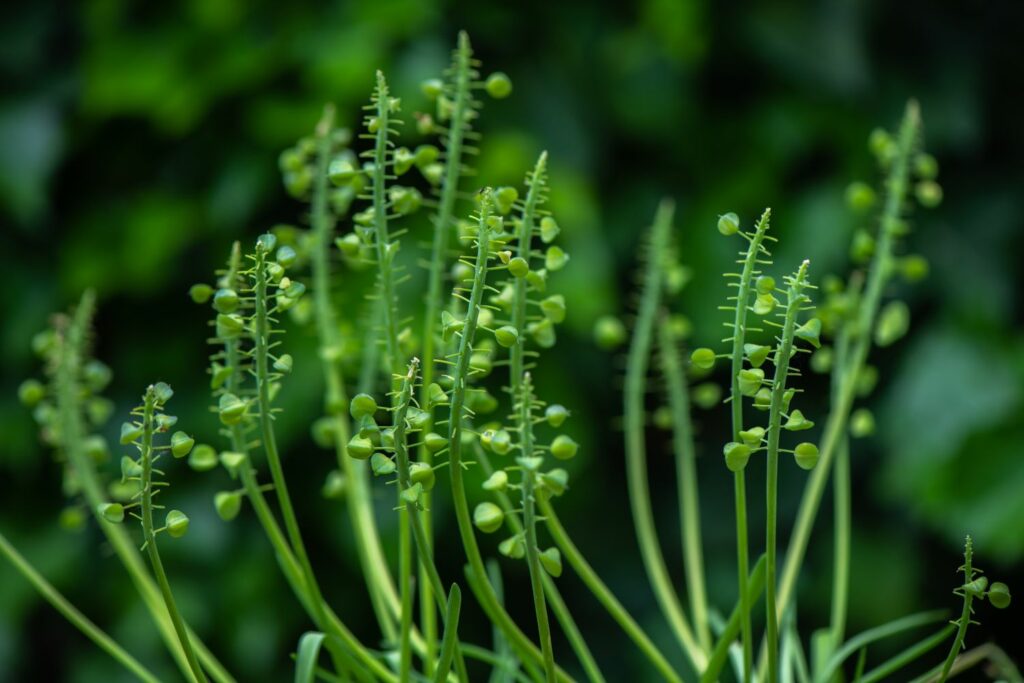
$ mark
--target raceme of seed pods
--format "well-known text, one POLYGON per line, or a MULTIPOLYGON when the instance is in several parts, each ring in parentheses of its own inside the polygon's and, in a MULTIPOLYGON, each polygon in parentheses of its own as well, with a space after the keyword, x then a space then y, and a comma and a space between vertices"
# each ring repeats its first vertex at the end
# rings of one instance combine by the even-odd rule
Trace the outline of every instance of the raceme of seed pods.
MULTIPOLYGON (((909 308, 891 294, 896 280, 914 283, 927 275, 927 261, 901 252, 916 209, 939 206, 938 162, 921 150, 921 120, 912 101, 897 132, 873 131, 868 142, 881 174, 881 191, 862 181, 850 184, 845 199, 864 226, 852 236, 850 277, 821 276, 806 259, 774 270, 771 223, 786 217, 768 210, 749 222, 728 211, 711 227, 739 245, 736 272, 727 272, 722 308, 726 333, 720 348, 685 349, 694 325, 675 309, 679 293, 694 276, 678 252, 673 203, 663 201, 640 248, 638 297, 631 327, 612 311, 597 320, 593 339, 601 349, 626 351, 623 413, 626 489, 643 571, 666 627, 638 623, 577 545, 557 509, 593 456, 572 437, 586 428, 576 409, 544 400, 545 352, 556 345, 571 302, 558 289, 558 272, 572 265, 547 204, 550 159, 542 152, 519 187, 481 187, 469 163, 484 142, 475 127, 483 109, 482 93, 497 101, 512 95, 512 82, 500 71, 484 77, 463 32, 446 72, 422 85, 434 111, 409 113, 416 125, 404 130, 402 100, 377 71, 358 135, 337 124, 329 106, 311 134, 280 154, 284 190, 300 203, 303 224, 275 226, 254 240, 236 243, 212 281, 191 287, 190 298, 209 309, 209 391, 220 433, 196 436, 165 411, 174 393, 164 381, 150 385, 121 428, 119 470, 103 433, 114 407, 102 394, 113 372, 92 356, 91 323, 97 301, 91 292, 31 343, 45 363, 46 381, 28 380, 18 390, 63 466, 67 504, 59 519, 68 528, 96 523, 124 569, 168 652, 186 681, 235 680, 176 604, 157 544, 182 541, 191 522, 169 483, 180 474, 179 460, 218 482, 212 506, 224 523, 254 515, 309 626, 293 651, 297 681, 466 681, 473 680, 604 681, 607 654, 590 650, 588 626, 560 595, 559 578, 573 572, 637 652, 635 676, 674 681, 837 680, 855 669, 858 682, 900 678, 945 644, 950 653, 921 679, 942 681, 967 663, 960 657, 977 602, 1005 609, 1011 600, 1007 585, 989 581, 974 564, 970 537, 956 590, 962 613, 949 624, 945 611, 914 614, 850 637, 846 635, 851 532, 849 464, 859 439, 871 433, 875 417, 859 403, 880 380, 869 353, 896 343, 910 330, 909 308), (295 366, 316 365, 323 377, 322 414, 310 422, 314 442, 334 454, 321 490, 349 526, 379 638, 365 643, 320 589, 331 566, 314 566, 278 445, 275 400, 295 366), (835 561, 828 638, 815 638, 815 657, 804 659, 810 644, 796 626, 794 592, 829 477, 834 481, 835 561), (700 481, 720 477, 733 479, 737 580, 733 604, 709 604, 699 506, 700 481), (665 560, 648 485, 647 450, 665 447, 651 427, 671 432, 684 571, 677 577, 665 560), (765 554, 752 562, 747 493, 751 459, 765 458, 765 554), (778 470, 795 465, 807 480, 785 553, 779 547, 778 470), (466 571, 452 575, 434 558, 436 514, 454 515, 466 571), (701 433, 706 445, 724 457, 697 465, 695 435, 701 412, 723 406, 730 416, 729 434, 701 433), (867 644, 930 625, 934 632, 887 660, 866 655, 867 644), (510 614, 503 575, 527 577, 532 616, 527 622, 510 614), (801 400, 803 372, 829 375, 828 409, 801 400), (492 635, 459 630, 462 607, 479 609, 494 626, 492 635), (315 358, 295 352, 283 332, 308 327, 319 345, 315 358), (425 287, 409 285, 416 260, 424 265, 425 287), (429 212, 429 232, 422 235, 413 215, 429 212), (394 523, 373 503, 387 495, 394 523), (393 541, 379 532, 384 523, 398 529, 393 541)), ((159 680, 149 669, 73 606, 0 535, 0 552, 76 627, 140 680, 159 680)))

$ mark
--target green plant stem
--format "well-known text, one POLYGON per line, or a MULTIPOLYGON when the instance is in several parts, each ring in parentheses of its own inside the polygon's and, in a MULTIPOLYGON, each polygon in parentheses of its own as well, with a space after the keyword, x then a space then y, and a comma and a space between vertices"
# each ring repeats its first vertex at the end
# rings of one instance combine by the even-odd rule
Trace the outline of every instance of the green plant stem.
MULTIPOLYGON (((957 622, 957 629, 953 643, 941 669, 938 679, 939 683, 944 683, 948 678, 953 665, 964 648, 964 640, 968 627, 971 622, 973 594, 970 590, 962 589, 963 603, 961 614, 957 622)), ((972 564, 973 556, 971 539, 968 535, 965 546, 963 571, 965 584, 969 583, 974 580, 974 572, 972 564)))
POLYGON ((646 450, 644 430, 644 398, 646 387, 646 378, 656 315, 663 285, 663 265, 660 261, 667 250, 674 208, 672 202, 665 200, 659 206, 652 229, 649 248, 650 262, 646 269, 638 316, 628 355, 624 396, 625 442, 629 496, 640 550, 647 574, 660 606, 675 635, 695 667, 702 670, 706 663, 706 654, 697 642, 688 624, 680 601, 667 571, 655 528, 647 478, 646 450))
MULTIPOLYGON (((445 683, 458 645, 457 631, 461 606, 461 591, 458 584, 452 584, 448 597, 445 614, 445 629, 437 668, 434 678, 435 683, 445 683)), ((463 673, 460 680, 469 681, 468 677, 463 673)))
POLYGON ((766 495, 766 636, 768 651, 768 683, 778 683, 778 617, 776 611, 777 502, 778 494, 778 463, 784 399, 791 358, 794 352, 794 334, 797 318, 801 305, 807 301, 803 291, 809 261, 804 260, 789 288, 788 301, 782 333, 775 355, 776 372, 772 385, 768 432, 767 456, 766 495))
POLYGON ((924 655, 945 642, 955 629, 954 625, 949 625, 932 636, 916 644, 871 670, 858 679, 858 683, 874 683, 882 680, 924 655))
MULTIPOLYGON (((543 571, 541 576, 546 598, 573 650, 590 680, 596 683, 601 683, 605 680, 577 624, 560 593, 553 579, 543 571)), ((499 505, 504 512, 506 521, 514 534, 524 533, 523 523, 508 493, 498 491, 495 495, 499 505)), ((480 463, 484 476, 489 478, 495 470, 486 451, 476 442, 474 446, 474 455, 480 463)), ((543 496, 537 498, 537 506, 541 507, 543 496)))
MULTIPOLYGON (((727 661, 729 653, 729 647, 740 633, 743 616, 743 601, 738 601, 710 656, 707 666, 700 678, 700 683, 713 683, 718 680, 722 669, 727 661)), ((750 605, 756 602, 765 586, 765 570, 766 558, 762 555, 755 565, 752 573, 747 582, 748 592, 745 603, 750 605)))
POLYGON ((910 101, 898 134, 879 235, 856 325, 859 334, 851 346, 849 364, 837 400, 831 409, 824 433, 819 461, 805 486, 785 561, 778 592, 778 612, 784 611, 792 595, 835 454, 846 428, 856 389, 856 378, 866 361, 883 288, 891 275, 893 243, 901 228, 900 213, 908 189, 908 162, 920 125, 920 114, 916 102, 910 101))
MULTIPOLYGON (((427 290, 423 335, 423 359, 421 405, 428 406, 427 392, 435 377, 434 359, 437 347, 437 323, 442 305, 444 279, 447 263, 446 255, 453 226, 454 207, 459 191, 459 181, 462 175, 463 139, 469 125, 467 113, 470 109, 471 63, 472 53, 467 32, 460 31, 454 61, 454 93, 452 113, 452 124, 445 139, 445 172, 442 181, 435 221, 427 290)), ((421 626, 427 646, 427 661, 431 662, 437 639, 437 623, 432 586, 425 569, 421 567, 420 598, 421 626)), ((422 523, 428 547, 432 547, 431 492, 424 492, 422 523)), ((432 465, 433 457, 428 448, 420 447, 418 455, 419 460, 432 465)), ((433 412, 428 410, 428 421, 424 432, 432 430, 433 412)), ((432 669, 428 666, 425 672, 429 675, 432 669)))
POLYGON ((872 643, 912 629, 941 621, 947 617, 947 613, 943 610, 934 610, 912 614, 867 630, 851 638, 833 654, 823 667, 819 680, 828 681, 835 674, 846 659, 863 648, 872 643))
POLYGON ((658 327, 662 366, 668 389, 669 407, 672 415, 673 435, 673 448, 676 460, 678 495, 685 566, 695 631, 703 649, 710 652, 712 646, 710 629, 708 621, 701 534, 699 498, 692 424, 690 418, 690 404, 685 375, 672 332, 666 319, 662 317, 658 327))
MULTIPOLYGON (((508 662, 495 655, 491 652, 481 647, 469 644, 465 644, 463 648, 467 657, 489 664, 493 667, 503 667, 507 666, 508 662)), ((531 679, 519 672, 515 671, 510 673, 512 679, 521 683, 532 683, 531 679)))
POLYGON ((159 679, 147 669, 100 628, 77 609, 24 558, 2 533, 0 533, 0 552, 38 592, 45 600, 95 644, 138 678, 147 683, 159 683, 159 679))
POLYGON ((538 504, 549 532, 565 558, 579 577, 604 608, 664 678, 673 683, 681 683, 681 679, 664 656, 594 570, 571 539, 568 533, 562 525, 550 501, 540 497, 538 504))
MULTIPOLYGON (((765 209, 757 223, 753 234, 749 236, 748 248, 743 255, 743 267, 737 289, 733 327, 731 362, 730 402, 732 423, 732 441, 741 442, 740 432, 744 430, 743 415, 743 395, 739 388, 739 373, 743 369, 744 347, 747 332, 746 321, 752 281, 758 265, 759 257, 768 251, 762 246, 770 223, 771 209, 765 209)), ((746 501, 745 470, 734 471, 734 500, 737 535, 738 592, 740 604, 744 683, 750 683, 753 667, 753 640, 751 620, 751 605, 746 602, 749 567, 749 546, 746 501)))
MULTIPOLYGON (((98 512, 99 506, 108 500, 94 465, 82 446, 85 432, 82 423, 79 387, 77 383, 86 332, 95 307, 95 298, 92 291, 87 291, 83 296, 60 347, 60 359, 56 370, 57 406, 64 451, 76 474, 86 500, 101 529, 120 560, 151 616, 168 650, 187 679, 191 679, 190 667, 177 637, 158 588, 147 571, 137 548, 123 527, 107 522, 98 512)), ((234 679, 191 630, 189 635, 197 654, 212 677, 220 683, 234 683, 234 679)))
POLYGON ((156 532, 153 520, 153 484, 152 479, 154 450, 153 441, 156 398, 152 385, 145 393, 143 419, 143 432, 141 448, 141 517, 145 548, 147 553, 158 585, 176 633, 192 672, 199 683, 206 683, 206 676, 191 645, 185 623, 176 604, 158 549, 156 539, 156 532))
MULTIPOLYGON (((463 479, 462 444, 464 424, 465 397, 472 341, 475 336, 482 297, 485 288, 489 255, 490 230, 487 224, 492 200, 488 189, 482 201, 478 226, 476 263, 471 291, 453 372, 453 386, 450 404, 449 429, 449 468, 453 503, 462 543, 468 559, 472 575, 471 586, 481 606, 501 629, 514 647, 537 663, 544 661, 542 653, 519 628, 501 605, 487 579, 487 572, 475 536, 463 479)), ((571 679, 561 671, 556 671, 558 680, 567 681, 571 679)))

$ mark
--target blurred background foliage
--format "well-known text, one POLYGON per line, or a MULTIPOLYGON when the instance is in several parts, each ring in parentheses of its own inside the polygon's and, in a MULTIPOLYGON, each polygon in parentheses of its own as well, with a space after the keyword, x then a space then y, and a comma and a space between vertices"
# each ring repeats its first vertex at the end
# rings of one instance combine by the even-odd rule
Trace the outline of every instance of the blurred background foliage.
MULTIPOLYGON (((595 349, 589 333, 598 315, 628 310, 637 241, 661 195, 677 198, 680 251, 695 274, 678 307, 694 324, 694 344, 715 343, 732 249, 714 230, 715 216, 731 209, 749 224, 766 204, 772 206, 779 272, 809 256, 817 274, 846 271, 851 231, 864 225, 844 208, 843 189, 853 179, 877 180, 865 141, 874 125, 895 126, 906 98, 918 97, 924 114, 927 148, 939 159, 946 200, 937 211, 918 215, 908 248, 931 260, 930 278, 903 292, 912 307, 913 334, 874 357, 882 376, 874 398, 879 434, 854 444, 855 535, 851 632, 926 606, 950 606, 963 533, 974 534, 980 566, 1024 591, 1024 463, 1024 339, 1022 319, 1024 184, 1019 114, 1024 82, 1024 3, 920 0, 716 3, 704 0, 643 0, 633 3, 386 0, 340 3, 192 0, 170 3, 35 0, 0 5, 0 203, 7 291, 0 299, 0 526, 61 589, 144 660, 170 671, 147 618, 94 529, 62 531, 60 473, 15 397, 18 381, 39 372, 28 343, 52 311, 66 309, 87 286, 98 290, 97 354, 116 371, 110 394, 123 414, 149 381, 172 382, 181 423, 207 441, 216 438, 204 378, 206 314, 187 301, 186 290, 221 264, 233 239, 252 236, 303 211, 281 188, 276 154, 311 130, 325 101, 337 104, 341 121, 355 126, 376 68, 385 68, 407 114, 425 106, 417 84, 444 68, 458 29, 467 29, 486 68, 507 71, 516 86, 512 99, 485 104, 479 183, 517 185, 541 148, 551 151, 552 202, 573 262, 554 281, 571 306, 562 341, 541 366, 540 395, 569 404, 585 455, 574 462, 573 489, 562 501, 563 520, 631 610, 668 644, 637 557, 626 501, 618 433, 620 358, 595 349)), ((188 538, 165 546, 185 613, 242 680, 283 680, 289 669, 288 653, 306 626, 251 518, 226 525, 214 516, 211 497, 226 481, 175 467, 171 495, 194 519, 188 538)), ((313 446, 307 426, 320 412, 318 364, 300 361, 280 400, 286 465, 329 597, 364 640, 376 638, 342 506, 315 496, 334 455, 313 446)), ((0 571, 0 680, 109 681, 124 677, 2 564, 0 571)), ((697 414, 710 591, 723 610, 734 601, 732 487, 717 454, 728 430, 720 413, 697 414)), ((569 576, 560 581, 612 680, 638 680, 645 671, 616 629, 569 576)), ((810 551, 801 594, 804 631, 826 624, 831 573, 831 518, 827 501, 810 551)), ((681 567, 671 461, 657 434, 651 461, 656 509, 673 570, 681 567)), ((1022 639, 1012 616, 984 610, 973 643, 991 637, 1012 650, 1022 639)), ((439 555, 449 577, 459 577, 462 558, 440 495, 439 555)), ((792 519, 805 475, 783 467, 781 511, 792 519)), ((468 638, 486 642, 489 632, 475 607, 466 616, 468 638)), ((505 562, 509 591, 525 591, 524 567, 505 562)), ((311 355, 312 334, 296 328, 287 342, 311 355)), ((392 534, 391 500, 381 493, 381 528, 392 534)), ((407 250, 428 238, 423 219, 406 239, 407 250)), ((357 336, 362 309, 354 303, 345 315, 357 336)), ((522 624, 531 624, 529 605, 512 605, 522 624)), ((825 399, 825 383, 811 379, 808 391, 825 399)))

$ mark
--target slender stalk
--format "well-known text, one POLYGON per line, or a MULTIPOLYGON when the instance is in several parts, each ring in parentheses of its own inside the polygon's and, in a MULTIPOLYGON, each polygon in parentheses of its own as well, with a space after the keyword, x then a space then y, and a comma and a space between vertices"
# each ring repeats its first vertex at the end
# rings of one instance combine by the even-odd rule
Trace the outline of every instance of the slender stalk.
POLYGON ((948 616, 944 610, 933 610, 909 615, 885 624, 867 630, 851 638, 829 658, 822 668, 821 680, 830 680, 839 669, 845 660, 855 653, 872 643, 912 629, 942 621, 948 616))
POLYGON ((768 432, 766 491, 766 635, 768 651, 768 682, 775 683, 778 679, 778 618, 776 612, 776 585, 778 462, 784 399, 791 358, 794 352, 794 334, 797 317, 801 307, 807 300, 803 293, 809 261, 804 260, 788 289, 788 301, 782 333, 775 355, 776 370, 772 385, 768 432))
POLYGON ((570 565, 595 597, 646 657, 664 679, 673 683, 681 683, 681 679, 672 666, 585 559, 562 525, 555 510, 548 500, 540 497, 538 504, 548 529, 555 542, 570 565))
POLYGON ((38 592, 45 600, 95 644, 139 679, 147 683, 159 683, 159 679, 101 629, 77 609, 24 558, 2 533, 0 533, 0 552, 38 592))
POLYGON ((706 663, 706 655, 694 637, 666 567, 654 524, 647 479, 646 450, 644 431, 644 396, 646 388, 646 379, 654 325, 663 287, 663 266, 661 259, 668 246, 674 209, 674 205, 666 200, 659 206, 652 229, 649 248, 650 262, 646 269, 638 316, 628 355, 624 399, 625 425, 625 441, 629 495, 640 550, 647 574, 660 606, 674 633, 688 656, 697 668, 702 669, 706 663))
POLYGON ((140 483, 141 503, 141 518, 145 547, 158 585, 176 633, 192 672, 198 682, 205 683, 207 678, 191 645, 185 623, 176 604, 156 543, 156 531, 153 520, 153 483, 152 479, 154 452, 153 441, 155 416, 157 401, 154 387, 151 385, 146 391, 143 410, 143 431, 141 447, 141 479, 140 483))
MULTIPOLYGON (((730 646, 740 632, 743 615, 742 601, 738 601, 710 656, 708 665, 700 677, 700 683, 713 683, 718 680, 722 669, 728 658, 730 646)), ((746 604, 754 604, 764 588, 765 582, 765 559, 763 555, 755 565, 752 573, 747 582, 748 590, 746 604)))
MULTIPOLYGON (((938 678, 938 683, 945 683, 956 660, 964 648, 964 638, 969 625, 971 623, 972 605, 974 595, 972 591, 961 588, 963 599, 962 613, 957 621, 957 629, 952 646, 944 662, 938 678)), ((964 575, 964 584, 969 583, 974 580, 974 570, 972 565, 973 555, 972 539, 969 535, 966 540, 964 554, 964 564, 961 568, 964 575)))
POLYGON ((827 422, 821 444, 819 460, 805 487, 787 553, 778 590, 777 613, 782 614, 791 599, 833 460, 845 431, 854 397, 856 385, 855 379, 863 367, 870 347, 870 330, 873 330, 883 288, 890 278, 893 245, 901 227, 901 209, 908 190, 908 161, 921 124, 918 104, 912 100, 908 105, 896 141, 896 152, 893 158, 879 234, 856 324, 859 334, 851 346, 848 368, 827 422))
MULTIPOLYGON (((757 271, 761 255, 768 256, 768 251, 763 245, 770 223, 771 209, 766 209, 762 214, 751 235, 743 234, 750 241, 742 259, 743 266, 737 286, 732 337, 730 399, 733 441, 741 442, 740 432, 744 430, 743 415, 743 395, 739 388, 739 374, 743 368, 744 346, 748 329, 746 323, 752 281, 757 271)), ((753 639, 751 621, 752 606, 747 602, 747 579, 749 572, 749 550, 745 478, 744 468, 734 472, 734 500, 737 536, 738 586, 741 620, 741 635, 743 654, 744 683, 750 683, 753 667, 753 639)))
MULTIPOLYGON (((461 539, 469 564, 471 586, 481 606, 501 629, 513 646, 535 662, 543 662, 543 654, 518 627, 501 604, 487 580, 487 572, 475 536, 463 479, 462 442, 464 427, 465 397, 472 343, 476 332, 481 301, 485 289, 489 257, 490 228, 487 223, 493 201, 488 188, 483 192, 479 213, 476 256, 473 281, 454 367, 452 371, 453 385, 450 403, 449 430, 449 471, 451 480, 452 498, 461 539)), ((556 671, 558 680, 569 681, 569 677, 560 671, 556 671)))
POLYGON ((695 631, 703 649, 710 652, 712 645, 708 620, 701 533, 699 499, 692 425, 690 419, 689 395, 682 364, 679 357, 674 337, 664 316, 658 325, 660 355, 663 374, 666 380, 673 428, 673 448, 676 460, 678 495, 684 559, 695 631))
MULTIPOLYGON (((435 683, 444 683, 447 679, 458 644, 457 634, 459 617, 461 606, 461 591, 457 584, 452 584, 448 597, 444 621, 445 627, 440 656, 434 678, 435 683)), ((469 681, 464 673, 460 680, 469 681)))
POLYGON ((952 625, 948 625, 937 633, 907 649, 876 667, 857 679, 858 683, 873 683, 883 680, 905 666, 921 657, 940 645, 948 639, 957 628, 952 625))

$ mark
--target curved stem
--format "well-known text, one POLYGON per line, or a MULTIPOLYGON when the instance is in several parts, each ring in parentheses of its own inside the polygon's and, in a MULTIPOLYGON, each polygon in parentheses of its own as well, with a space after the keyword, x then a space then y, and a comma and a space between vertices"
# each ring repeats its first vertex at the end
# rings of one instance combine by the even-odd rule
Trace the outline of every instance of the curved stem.
POLYGON ((17 570, 30 582, 40 595, 96 645, 141 680, 147 683, 159 683, 159 679, 101 629, 77 609, 24 558, 2 533, 0 533, 0 551, 17 570))
POLYGON ((154 389, 151 385, 145 395, 143 413, 143 430, 141 450, 141 517, 145 547, 159 588, 176 633, 192 672, 199 683, 205 683, 207 679, 191 645, 185 624, 176 604, 156 543, 156 533, 153 521, 153 441, 156 400, 154 389))
POLYGON ((656 313, 659 305, 663 283, 663 265, 661 261, 668 245, 674 208, 671 202, 663 201, 657 212, 652 229, 649 248, 651 260, 646 270, 639 312, 628 355, 624 396, 625 442, 629 496, 640 550, 647 574, 660 606, 674 633, 688 656, 697 668, 703 668, 706 663, 706 655, 697 642, 686 620, 680 601, 667 571, 654 524, 647 479, 646 449, 644 431, 644 398, 646 387, 646 377, 656 313))

